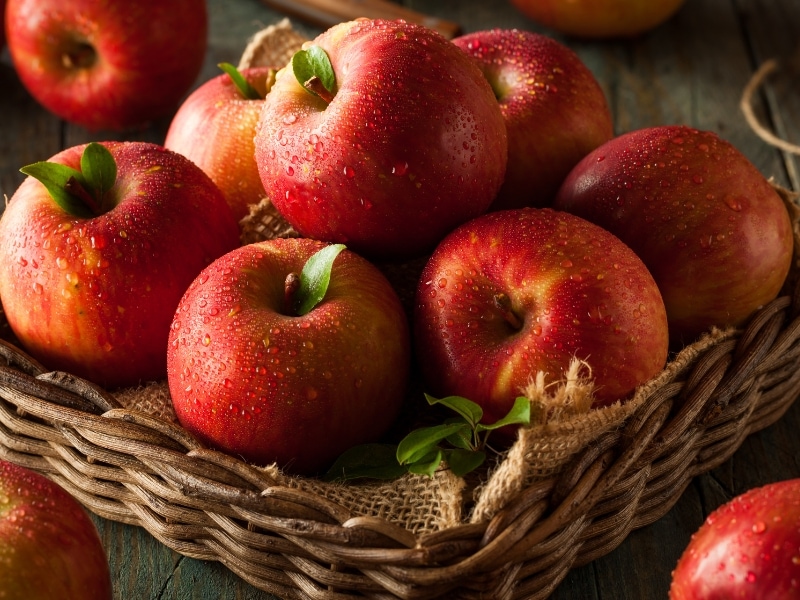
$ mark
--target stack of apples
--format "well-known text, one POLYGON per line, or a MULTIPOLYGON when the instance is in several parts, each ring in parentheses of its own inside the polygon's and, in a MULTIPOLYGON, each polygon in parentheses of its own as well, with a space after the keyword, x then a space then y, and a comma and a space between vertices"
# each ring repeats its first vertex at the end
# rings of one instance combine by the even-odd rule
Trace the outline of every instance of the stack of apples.
POLYGON ((683 126, 660 126, 615 136, 603 89, 573 51, 547 36, 516 30, 479 31, 449 41, 426 27, 402 22, 361 19, 335 26, 304 46, 288 64, 240 73, 231 67, 190 94, 174 117, 163 147, 138 142, 93 144, 70 149, 28 169, 0 224, 0 295, 10 326, 26 349, 51 368, 65 369, 112 388, 166 377, 179 421, 205 443, 259 464, 274 462, 299 473, 318 473, 346 448, 382 437, 391 426, 406 396, 408 382, 417 367, 425 389, 437 395, 464 395, 483 406, 488 420, 501 418, 537 372, 557 383, 576 357, 594 382, 596 407, 623 400, 663 369, 669 353, 713 327, 740 326, 756 308, 777 296, 790 268, 793 244, 791 219, 780 195, 744 156, 717 135, 683 126), (301 237, 240 245, 236 220, 265 196, 301 237), (377 266, 423 259, 412 311, 404 310, 396 289, 377 266))
MULTIPOLYGON (((177 417, 203 442, 257 464, 275 463, 296 473, 317 474, 348 447, 381 438, 394 423, 414 375, 434 394, 466 396, 480 405, 489 421, 500 419, 537 373, 557 384, 576 358, 594 384, 594 407, 624 400, 663 368, 670 352, 715 327, 738 326, 779 293, 792 263, 792 221, 781 197, 742 153, 713 133, 673 124, 615 135, 603 90, 574 52, 546 36, 515 30, 479 31, 449 41, 425 27, 401 22, 361 19, 335 26, 298 50, 290 64, 239 72, 233 68, 196 89, 180 106, 162 146, 141 142, 103 142, 74 147, 22 170, 27 174, 0 220, 0 296, 9 325, 23 346, 49 368, 66 370, 112 389, 167 378, 177 417), (301 237, 240 245, 237 221, 265 196, 301 237), (424 260, 412 311, 404 310, 396 288, 377 266, 424 260)), ((25 59, 38 51, 36 25, 50 27, 60 5, 32 20, 33 0, 8 0, 9 47, 22 80, 50 111, 91 128, 126 129, 155 117, 189 88, 205 34, 205 8, 183 0, 195 25, 170 28, 170 33, 188 30, 195 43, 187 51, 167 54, 187 57, 173 86, 154 106, 94 105, 89 89, 63 88, 29 66, 53 64, 25 59)), ((68 71, 112 81, 102 42, 81 30, 48 37, 65 43, 57 58, 68 71)), ((117 65, 119 74, 142 64, 117 65)))

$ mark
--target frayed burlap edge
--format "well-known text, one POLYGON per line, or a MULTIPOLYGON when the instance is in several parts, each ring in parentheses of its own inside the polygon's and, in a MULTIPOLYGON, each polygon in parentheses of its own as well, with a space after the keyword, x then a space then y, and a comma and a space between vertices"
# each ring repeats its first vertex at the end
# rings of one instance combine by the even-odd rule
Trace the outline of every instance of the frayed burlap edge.
POLYGON ((516 441, 490 474, 485 484, 477 488, 474 493, 476 501, 469 520, 474 523, 486 521, 511 502, 527 487, 536 480, 556 474, 575 456, 606 432, 621 427, 636 410, 653 395, 654 391, 675 380, 702 353, 731 337, 737 331, 733 328, 724 330, 715 329, 706 334, 693 344, 684 348, 655 378, 637 388, 632 398, 624 403, 618 402, 606 407, 591 409, 591 383, 580 379, 574 364, 565 381, 548 390, 542 382, 534 385, 536 401, 531 411, 546 415, 539 418, 538 423, 520 430, 516 441))
POLYGON ((255 34, 248 42, 238 64, 238 70, 259 66, 274 67, 283 67, 289 64, 293 55, 308 39, 293 28, 289 19, 285 18, 279 22, 268 26, 255 34))

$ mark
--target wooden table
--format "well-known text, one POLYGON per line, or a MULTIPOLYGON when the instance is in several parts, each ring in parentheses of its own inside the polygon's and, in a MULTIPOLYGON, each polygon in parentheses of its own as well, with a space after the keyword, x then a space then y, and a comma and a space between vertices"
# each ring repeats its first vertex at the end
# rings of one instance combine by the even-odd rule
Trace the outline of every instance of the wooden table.
MULTIPOLYGON (((620 42, 584 42, 556 37, 576 50, 602 84, 611 105, 618 133, 657 124, 682 123, 719 133, 746 154, 764 174, 793 189, 800 190, 798 159, 773 148, 754 134, 738 109, 741 92, 752 74, 765 59, 795 55, 800 34, 800 3, 796 0, 689 0, 672 20, 639 39, 620 42)), ((779 423, 747 439, 732 459, 710 473, 695 480, 672 510, 657 523, 632 533, 613 553, 571 572, 552 597, 613 600, 666 598, 672 569, 693 532, 713 508, 751 487, 800 475, 800 403, 796 403, 779 423)), ((243 582, 221 565, 183 557, 162 545, 143 529, 94 518, 107 549, 117 599, 229 598, 268 599, 273 597, 243 582)), ((169 118, 146 130, 122 136, 101 132, 91 133, 51 116, 33 102, 16 79, 6 50, 0 59, 0 193, 10 197, 22 179, 20 166, 47 158, 63 147, 100 139, 140 139, 162 143, 169 118)), ((284 16, 255 0, 209 0, 211 27, 207 62, 198 84, 218 73, 215 65, 222 60, 236 63, 250 35, 284 16)), ((407 7, 459 23, 465 32, 494 27, 527 29, 547 33, 505 2, 478 0, 406 0, 407 7)), ((800 76, 788 73, 771 77, 756 99, 756 114, 781 136, 800 144, 800 76)), ((294 25, 311 38, 321 29, 296 20, 294 25)))

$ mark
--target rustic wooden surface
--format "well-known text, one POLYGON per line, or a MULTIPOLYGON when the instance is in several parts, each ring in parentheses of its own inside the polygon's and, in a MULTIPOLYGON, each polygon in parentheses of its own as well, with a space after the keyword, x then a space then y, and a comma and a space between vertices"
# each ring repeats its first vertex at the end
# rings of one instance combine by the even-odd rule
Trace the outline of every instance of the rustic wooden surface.
MULTIPOLYGON (((682 123, 715 131, 741 149, 764 174, 793 189, 800 190, 799 159, 771 148, 752 132, 738 108, 741 92, 754 70, 769 57, 795 58, 799 68, 772 77, 756 99, 756 114, 782 137, 800 144, 800 2, 796 0, 689 0, 670 22, 635 40, 597 43, 566 39, 543 29, 521 15, 508 2, 476 0, 405 0, 407 8, 459 23, 465 32, 493 27, 529 29, 552 35, 576 50, 602 84, 612 108, 618 133, 657 124, 682 123)), ((572 571, 552 597, 560 599, 636 600, 666 598, 671 571, 691 535, 710 511, 748 488, 800 475, 800 403, 796 403, 778 424, 747 439, 731 460, 693 483, 673 509, 657 523, 632 533, 618 549, 593 563, 572 571)), ((108 553, 117 599, 274 599, 239 579, 221 565, 186 558, 165 547, 144 530, 95 518, 108 553)), ((91 140, 134 139, 162 142, 169 118, 146 130, 123 135, 88 131, 59 121, 34 103, 18 82, 5 50, 0 57, 0 193, 9 197, 23 178, 18 167, 47 158, 62 148, 91 140)), ((216 74, 219 61, 236 62, 251 34, 284 16, 256 0, 209 0, 211 27, 207 62, 198 84, 216 74)), ((321 29, 296 20, 293 24, 311 38, 321 29)))

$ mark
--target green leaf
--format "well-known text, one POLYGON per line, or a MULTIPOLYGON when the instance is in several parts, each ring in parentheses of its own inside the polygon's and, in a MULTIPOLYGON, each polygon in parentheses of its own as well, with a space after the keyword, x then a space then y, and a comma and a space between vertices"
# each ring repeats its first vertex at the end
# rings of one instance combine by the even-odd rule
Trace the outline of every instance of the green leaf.
POLYGON ((471 429, 463 428, 446 438, 446 441, 456 448, 467 450, 471 451, 475 449, 475 443, 473 438, 471 429))
POLYGON ((442 451, 437 448, 427 453, 418 460, 408 465, 408 470, 410 473, 426 475, 432 477, 442 461, 443 455, 442 451))
POLYGON ((389 444, 364 444, 350 448, 340 455, 324 476, 325 481, 344 481, 363 478, 378 479, 394 479, 406 473, 407 469, 403 466, 399 465, 396 458, 396 446, 389 444))
POLYGON ((116 162, 109 150, 101 144, 96 142, 91 142, 85 148, 81 157, 81 172, 86 182, 87 190, 94 198, 102 213, 104 211, 104 196, 116 184, 117 172, 116 162))
POLYGON ((417 429, 411 432, 404 438, 400 442, 397 448, 397 462, 401 464, 409 464, 417 462, 424 456, 431 452, 436 447, 438 443, 461 430, 466 431, 469 435, 470 427, 465 423, 462 422, 458 423, 452 423, 417 429))
POLYGON ((295 298, 297 316, 301 316, 309 312, 322 301, 328 289, 333 263, 341 251, 345 249, 344 244, 331 244, 318 251, 308 259, 300 275, 300 285, 295 298))
POLYGON ((494 430, 509 425, 517 424, 526 425, 530 424, 530 399, 523 397, 517 397, 513 406, 506 416, 492 424, 479 424, 476 430, 481 431, 494 430))
POLYGON ((479 423, 483 416, 483 412, 481 408, 478 404, 463 397, 457 396, 449 396, 444 398, 438 399, 426 393, 425 396, 430 405, 441 404, 460 414, 472 428, 479 423))
POLYGON ((83 217, 93 217, 93 212, 83 199, 68 190, 77 184, 85 189, 87 185, 81 172, 65 165, 52 162, 41 161, 24 167, 19 170, 24 174, 33 177, 42 183, 58 206, 66 212, 74 216, 83 217))
POLYGON ((455 449, 453 450, 445 451, 443 457, 452 471, 456 476, 461 477, 478 468, 485 461, 486 455, 483 451, 455 449))
POLYGON ((244 99, 249 100, 259 100, 263 99, 257 90, 251 85, 237 68, 230 63, 224 62, 217 65, 221 70, 227 73, 244 99))
POLYGON ((321 97, 328 102, 334 93, 336 82, 334 70, 327 53, 321 47, 313 45, 307 48, 297 51, 293 56, 291 62, 293 72, 298 82, 308 91, 321 97), (322 89, 317 89, 307 84, 313 80, 318 81, 322 89), (325 98, 325 91, 330 97, 325 98))

